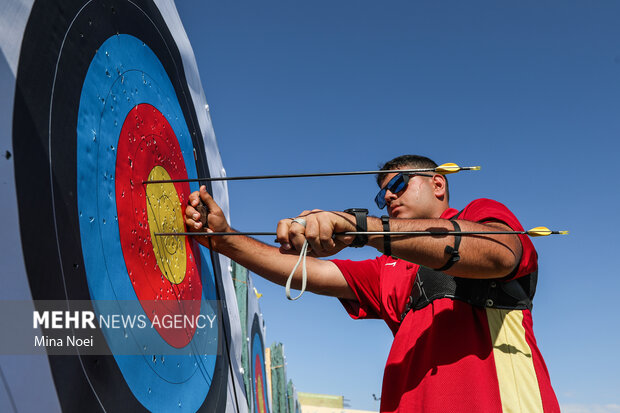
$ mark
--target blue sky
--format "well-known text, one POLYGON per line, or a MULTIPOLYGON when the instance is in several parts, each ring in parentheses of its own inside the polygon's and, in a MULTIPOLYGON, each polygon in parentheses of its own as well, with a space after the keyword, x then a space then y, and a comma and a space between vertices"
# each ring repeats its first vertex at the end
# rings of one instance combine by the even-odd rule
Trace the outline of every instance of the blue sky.
MULTIPOLYGON (((540 276, 533 314, 536 337, 548 367, 557 396, 567 411, 593 410, 620 411, 619 306, 617 302, 619 287, 617 218, 620 214, 617 168, 613 164, 620 152, 620 3, 608 1, 592 2, 398 1, 263 1, 259 2, 177 1, 177 6, 196 55, 222 157, 228 175, 366 170, 403 153, 425 154, 437 161, 482 166, 482 171, 450 175, 452 207, 461 208, 474 199, 488 196, 508 205, 527 229, 540 225, 572 231, 569 236, 534 239, 539 255, 540 276)), ((296 302, 286 301, 283 288, 254 277, 267 325, 267 342, 284 342, 289 374, 299 391, 345 395, 353 408, 378 409, 371 395, 380 393, 383 368, 393 337, 381 321, 352 321, 335 299, 306 294, 296 302)), ((377 189, 371 176, 229 183, 232 224, 241 231, 273 231, 278 220, 312 208, 343 210, 350 207, 367 207, 373 215, 381 215, 372 202, 377 189)), ((361 259, 375 257, 376 251, 365 248, 342 252, 339 257, 361 259)))

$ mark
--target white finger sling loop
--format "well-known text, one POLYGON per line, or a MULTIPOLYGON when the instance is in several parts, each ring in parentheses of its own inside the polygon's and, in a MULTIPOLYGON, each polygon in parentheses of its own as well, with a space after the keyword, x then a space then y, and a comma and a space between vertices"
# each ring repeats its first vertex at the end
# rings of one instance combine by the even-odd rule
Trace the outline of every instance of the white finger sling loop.
POLYGON ((297 262, 287 280, 286 287, 286 295, 287 299, 292 300, 298 300, 305 291, 306 287, 307 279, 306 258, 308 250, 308 242, 306 239, 300 252, 299 258, 297 262), (291 283, 294 275, 301 262, 302 264, 302 284, 300 292, 295 298, 291 297, 290 293, 291 283))
MULTIPOLYGON (((305 291, 307 280, 306 258, 308 250, 308 242, 309 241, 305 240, 300 253, 299 258, 287 280, 285 290, 287 299, 292 300, 298 300, 305 291), (291 285, 294 274, 299 266, 302 262, 302 284, 300 292, 295 298, 291 297, 290 292, 291 285)), ((301 225, 306 228, 306 220, 303 218, 297 218, 292 221, 301 225)))

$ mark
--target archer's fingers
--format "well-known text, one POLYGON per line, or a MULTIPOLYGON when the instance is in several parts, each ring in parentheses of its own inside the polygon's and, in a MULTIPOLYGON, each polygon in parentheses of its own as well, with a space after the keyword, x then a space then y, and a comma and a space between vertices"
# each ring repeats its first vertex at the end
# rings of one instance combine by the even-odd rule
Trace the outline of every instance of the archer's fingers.
POLYGON ((195 191, 191 193, 188 198, 188 205, 189 205, 195 208, 195 207, 199 205, 200 201, 200 193, 199 191, 195 191))
POLYGON ((297 252, 301 251, 304 244, 306 240, 305 234, 306 226, 301 224, 302 223, 292 221, 289 227, 288 238, 290 243, 297 252))
POLYGON ((186 218, 185 221, 185 223, 188 229, 193 230, 198 230, 202 228, 202 223, 191 218, 186 218))
POLYGON ((321 221, 319 231, 319 238, 321 246, 324 251, 332 251, 336 245, 333 238, 333 228, 328 221, 321 221))
POLYGON ((196 229, 196 230, 201 228, 202 224, 200 220, 200 214, 195 211, 192 207, 188 205, 186 208, 185 225, 191 230, 196 229))
POLYGON ((306 216, 306 225, 304 233, 305 238, 314 252, 319 253, 323 250, 320 242, 319 234, 320 236, 320 224, 315 216, 306 216))
POLYGON ((276 241, 281 244, 281 251, 289 251, 292 247, 290 243, 289 236, 289 229, 293 219, 288 219, 280 220, 277 225, 276 236, 277 236, 276 241))
POLYGON ((191 204, 188 204, 185 209, 185 217, 188 219, 193 219, 197 220, 200 218, 200 214, 198 212, 191 204))
POLYGON ((196 210, 191 201, 196 201, 196 204, 200 203, 196 199, 198 195, 198 190, 190 195, 188 202, 188 204, 185 209, 185 223, 189 229, 198 229, 202 227, 202 223, 200 221, 201 214, 196 210), (196 195, 196 198, 192 199, 192 195, 196 195))

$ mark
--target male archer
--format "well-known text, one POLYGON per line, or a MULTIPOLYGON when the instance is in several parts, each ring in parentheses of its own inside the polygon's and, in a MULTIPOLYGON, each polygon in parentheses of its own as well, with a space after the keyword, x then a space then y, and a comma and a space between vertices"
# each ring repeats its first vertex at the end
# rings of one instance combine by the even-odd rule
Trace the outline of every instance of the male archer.
MULTIPOLYGON (((559 412, 559 406, 545 365, 533 335, 531 310, 537 277, 537 254, 528 236, 515 234, 443 235, 418 237, 373 235, 342 236, 333 234, 350 231, 480 231, 524 231, 517 218, 501 203, 488 199, 476 199, 460 211, 449 207, 448 181, 444 175, 436 173, 379 173, 377 180, 380 190, 374 200, 380 209, 387 207, 388 215, 380 218, 366 216, 367 210, 327 211, 306 211, 294 219, 282 219, 277 226, 279 249, 244 236, 195 237, 200 243, 228 257, 268 280, 284 286, 306 240, 313 256, 307 259, 307 289, 315 293, 338 297, 352 318, 382 318, 393 332, 394 339, 384 373, 381 403, 381 412, 559 412), (347 247, 360 247, 366 245, 380 251, 383 255, 364 261, 324 260, 317 258, 330 256, 347 247)), ((233 232, 220 208, 203 187, 190 195, 190 204, 186 209, 186 223, 192 231, 233 232), (208 228, 203 228, 197 208, 201 199, 209 209, 208 228)), ((386 171, 438 167, 434 161, 422 156, 404 155, 387 162, 381 169, 386 171)), ((301 288, 301 272, 299 268, 293 276, 293 288, 301 288)))

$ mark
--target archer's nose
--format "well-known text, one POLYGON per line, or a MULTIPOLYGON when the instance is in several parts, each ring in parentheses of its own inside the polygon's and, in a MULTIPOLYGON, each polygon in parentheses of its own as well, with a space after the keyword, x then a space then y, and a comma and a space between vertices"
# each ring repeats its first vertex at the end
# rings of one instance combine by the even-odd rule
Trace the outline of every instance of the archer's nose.
POLYGON ((391 202, 397 198, 397 195, 393 193, 389 190, 386 190, 386 192, 384 198, 385 201, 388 206, 390 206, 391 202))

